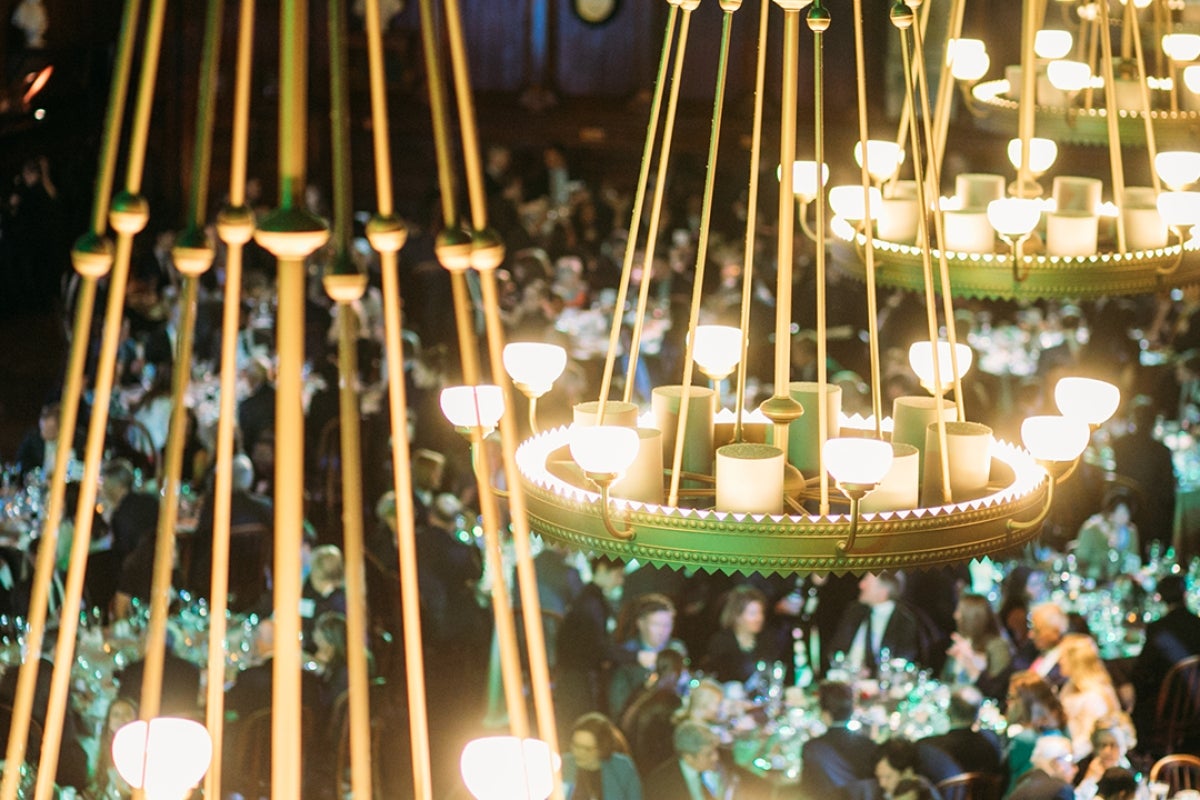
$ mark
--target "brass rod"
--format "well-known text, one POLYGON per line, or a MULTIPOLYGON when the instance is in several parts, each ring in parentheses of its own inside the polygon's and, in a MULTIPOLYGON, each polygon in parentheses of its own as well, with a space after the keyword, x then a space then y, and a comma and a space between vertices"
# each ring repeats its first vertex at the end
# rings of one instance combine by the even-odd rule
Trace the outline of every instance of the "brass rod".
POLYGON ((487 206, 480 160, 477 127, 471 90, 467 59, 458 0, 444 0, 444 8, 450 54, 451 70, 455 88, 464 161, 464 167, 472 225, 475 230, 482 230, 488 226, 487 206))
POLYGON ((1030 152, 1031 140, 1034 135, 1036 108, 1036 58, 1034 48, 1034 39, 1037 28, 1037 0, 1024 0, 1022 7, 1021 48, 1021 93, 1018 111, 1018 134, 1020 141, 1021 161, 1017 169, 1017 196, 1023 197, 1033 181, 1030 162, 1030 152))
POLYGON ((631 216, 614 310, 614 314, 598 400, 597 423, 602 425, 620 341, 620 332, 623 325, 624 308, 631 279, 633 262, 636 251, 647 187, 665 86, 665 77, 670 56, 679 6, 670 4, 655 81, 648 124, 641 159, 637 184, 633 199, 631 216))
POLYGON ((212 157, 212 146, 221 41, 224 0, 209 0, 206 14, 195 129, 192 174, 187 222, 188 227, 198 231, 202 229, 207 212, 210 170, 212 157))
POLYGON ((865 236, 864 257, 867 299, 868 345, 869 353, 871 396, 875 438, 882 439, 882 394, 879 343, 877 293, 876 288, 873 218, 870 200, 871 177, 868 166, 868 149, 867 144, 869 133, 867 114, 867 93, 862 0, 853 0, 858 126, 862 152, 860 176, 864 194, 864 224, 865 236))
MULTIPOLYGON (((1105 102, 1110 164, 1111 169, 1113 202, 1120 206, 1124 199, 1124 180, 1118 115, 1119 111, 1116 104, 1115 78, 1108 8, 1105 3, 1098 3, 1100 23, 1100 41, 1102 53, 1101 61, 1105 85, 1109 90, 1105 92, 1105 102)), ((1127 249, 1123 215, 1118 213, 1116 217, 1116 226, 1119 252, 1125 253, 1127 249)))
MULTIPOLYGON (((902 104, 896 139, 897 146, 903 151, 908 145, 908 138, 912 124, 913 108, 913 98, 906 95, 902 104)), ((920 7, 919 23, 923 31, 927 29, 930 12, 932 4, 928 2, 923 2, 920 7)), ((889 189, 884 191, 886 196, 899 178, 900 170, 898 169, 886 184, 889 189)))
POLYGON ((734 442, 742 442, 744 435, 743 417, 748 369, 748 336, 750 308, 753 295, 753 267, 757 236, 757 221, 759 178, 761 150, 768 25, 770 0, 761 0, 757 44, 753 117, 751 138, 749 180, 747 195, 747 210, 742 269, 742 287, 739 328, 742 336, 741 358, 737 370, 735 400, 734 442))
MULTIPOLYGON (((450 157, 449 126, 447 120, 445 78, 441 61, 438 19, 432 0, 420 0, 421 31, 433 130, 440 200, 444 225, 448 228, 458 227, 459 219, 455 199, 455 185, 453 164, 450 157)), ((380 146, 377 141, 376 146, 377 152, 380 146)))
POLYGON ((141 71, 132 124, 126 173, 126 190, 131 194, 139 194, 144 173, 145 154, 150 118, 152 110, 155 81, 162 38, 163 18, 165 14, 165 0, 150 0, 145 39, 143 46, 141 71))
MULTIPOLYGON (((931 165, 936 175, 941 175, 953 106, 954 89, 956 81, 947 65, 943 64, 939 80, 936 106, 934 112, 933 139, 931 165)), ((948 48, 951 42, 955 42, 960 38, 965 14, 965 0, 951 0, 949 15, 949 21, 945 42, 948 48)), ((918 52, 917 57, 923 71, 927 68, 918 52)))
POLYGON ((375 171, 376 204, 379 215, 389 217, 394 211, 392 184, 392 169, 389 145, 389 123, 387 109, 387 82, 383 56, 382 31, 379 2, 364 3, 371 114, 372 136, 375 171))
POLYGON ((280 51, 279 126, 277 143, 279 172, 279 206, 287 209, 303 206, 304 161, 306 149, 304 91, 303 83, 307 80, 303 56, 305 19, 307 12, 307 0, 282 0, 280 7, 280 51))
MULTIPOLYGON (((822 515, 828 514, 829 506, 829 485, 823 450, 829 431, 828 407, 824 396, 828 385, 827 364, 826 311, 826 200, 824 171, 825 145, 824 139, 823 30, 819 25, 810 24, 814 37, 814 143, 817 191, 814 200, 816 208, 815 286, 816 292, 816 318, 819 335, 817 340, 818 426, 818 460, 820 479, 820 495, 819 508, 822 515)), ((817 19, 818 12, 825 12, 820 0, 815 0, 809 11, 810 23, 817 19)))
MULTIPOLYGON (((345 272, 350 263, 353 209, 350 132, 349 69, 346 41, 345 18, 348 13, 344 0, 328 0, 328 24, 331 154, 332 190, 332 227, 331 238, 337 254, 331 267, 334 271, 345 272)), ((349 307, 340 304, 339 314, 349 307)))
MULTIPOLYGON (((342 472, 343 544, 345 568, 346 618, 351 787, 354 798, 372 799, 371 744, 367 632, 369 628, 366 593, 363 524, 363 479, 360 419, 356 321, 350 302, 341 302, 338 309, 338 332, 340 435, 342 472)), ((366 278, 364 274, 359 288, 366 290, 366 278)))
POLYGON ((234 95, 229 200, 231 207, 239 207, 244 203, 245 193, 248 141, 250 94, 255 14, 255 0, 241 0, 239 19, 234 95))
MULTIPOLYGON (((728 57, 733 10, 726 9, 723 14, 707 163, 693 281, 693 287, 687 331, 691 333, 697 328, 703 291, 713 194, 717 170, 717 162, 726 85, 728 57)), ((695 336, 689 335, 686 339, 676 433, 673 451, 672 474, 668 496, 668 506, 678 506, 679 476, 682 467, 694 366, 695 336)), ((719 388, 714 399, 715 411, 720 405, 719 388)), ((660 167, 660 175, 666 172, 665 161, 660 167)), ((649 281, 644 279, 643 283, 648 285, 649 281)))
MULTIPOLYGON (((624 401, 629 403, 636 382, 635 377, 638 363, 643 322, 645 318, 661 215, 674 132, 683 67, 689 35, 691 14, 694 7, 684 5, 683 11, 660 150, 654 191, 644 250, 642 276, 629 349, 627 353, 626 382, 623 394, 624 401)), ((623 310, 618 308, 615 312, 620 319, 623 310)))
POLYGON ((121 121, 125 110, 132 67, 134 45, 141 0, 125 0, 114 63, 114 72, 109 95, 101 142, 92 211, 91 230, 97 236, 103 236, 107 230, 109 204, 112 194, 120 141, 121 121))
POLYGON ((479 343, 472 323, 473 315, 473 307, 467 282, 467 273, 461 270, 451 270, 451 282, 455 321, 459 344, 463 383, 469 385, 476 385, 480 382, 479 343))
MULTIPOLYGON (((1152 114, 1152 106, 1148 84, 1145 78, 1147 73, 1143 47, 1136 12, 1136 6, 1131 2, 1126 10, 1132 35, 1139 78, 1138 85, 1142 109, 1150 180, 1156 197, 1161 190, 1161 183, 1155 165, 1157 150, 1152 114)), ((1114 197, 1114 201, 1120 208, 1121 202, 1114 197)), ((1172 90, 1174 93, 1174 75, 1172 75, 1172 90)))
MULTIPOLYGON (((43 518, 29 604, 28 627, 25 637, 26 655, 18 673, 5 759, 6 764, 23 764, 26 756, 26 742, 29 732, 48 614, 49 590, 55 567, 60 526, 64 505, 67 470, 77 421, 96 292, 96 277, 81 275, 65 380, 59 411, 55 461, 49 487, 49 494, 43 518)), ((16 800, 21 769, 6 769, 0 784, 0 799, 16 800)), ((60 615, 68 613, 65 606, 60 609, 60 615)))

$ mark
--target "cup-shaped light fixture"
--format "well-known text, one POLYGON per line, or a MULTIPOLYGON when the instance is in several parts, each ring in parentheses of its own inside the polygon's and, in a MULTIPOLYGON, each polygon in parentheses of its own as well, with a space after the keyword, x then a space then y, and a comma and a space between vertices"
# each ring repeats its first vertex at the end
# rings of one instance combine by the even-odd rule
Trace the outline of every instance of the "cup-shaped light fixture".
POLYGON ((863 187, 859 185, 842 185, 833 187, 829 190, 829 203, 835 214, 853 222, 861 221, 868 218, 874 219, 878 217, 883 204, 882 192, 877 187, 870 187, 870 208, 866 209, 863 187))
MULTIPOLYGON (((828 165, 823 163, 821 173, 821 179, 818 183, 818 174, 816 161, 810 160, 798 160, 793 163, 793 192, 795 196, 805 203, 811 202, 818 194, 820 190, 819 185, 823 186, 828 181, 829 173, 828 165)), ((777 173, 781 178, 781 170, 777 173)))
POLYGON ((991 201, 987 207, 987 218, 993 229, 1003 237, 1014 239, 1026 237, 1035 229, 1039 221, 1043 205, 1041 201, 1033 198, 1016 198, 1010 197, 991 201))
POLYGON ((522 739, 512 736, 497 736, 475 739, 467 744, 460 759, 460 770, 467 788, 476 800, 509 800, 514 797, 523 800, 543 800, 551 794, 558 759, 552 756, 548 744, 542 740, 530 738, 522 739))
POLYGON ((958 373, 960 377, 966 375, 973 363, 973 352, 967 344, 957 343, 954 352, 956 357, 952 360, 950 343, 946 341, 937 342, 938 372, 941 382, 941 391, 934 389, 933 349, 929 341, 918 341, 909 347, 909 363, 924 387, 933 394, 940 396, 950 389, 954 382, 954 366, 953 361, 957 361, 958 373))
POLYGON ((514 342, 506 345, 503 351, 503 361, 505 369, 519 390, 528 395, 540 396, 549 391, 565 369, 567 356, 564 348, 554 344, 538 342, 514 342))
POLYGON ((1040 415, 1027 418, 1022 422, 1021 437, 1025 446, 1035 458, 1047 462, 1072 462, 1082 454, 1086 447, 1090 438, 1090 430, 1086 422, 1080 419, 1063 415, 1040 415))
POLYGON ((1183 83, 1190 92, 1200 94, 1200 65, 1192 65, 1184 68, 1183 73, 1183 83))
POLYGON ((1189 230, 1193 226, 1200 223, 1200 192, 1194 191, 1164 191, 1157 196, 1156 203, 1159 214, 1165 224, 1172 229, 1179 231, 1189 230))
POLYGON ((704 374, 713 380, 719 381, 731 374, 741 360, 742 350, 742 332, 738 327, 719 325, 698 325, 694 331, 693 358, 704 374))
POLYGON ((474 386, 455 386, 444 388, 440 395, 440 403, 443 414, 459 431, 469 431, 478 427, 486 434, 494 430, 504 410, 503 393, 499 386, 488 384, 474 386))
POLYGON ((1172 190, 1181 190, 1186 186, 1200 180, 1200 152, 1190 151, 1161 151, 1156 154, 1154 164, 1155 170, 1160 180, 1172 190))
POLYGON ((1055 399, 1057 407, 1063 415, 1081 420, 1087 424, 1094 427, 1104 423, 1115 413, 1120 401, 1120 391, 1115 385, 1096 379, 1081 377, 1067 377, 1059 380, 1055 388, 1055 399))
POLYGON ((1070 93, 1081 91, 1090 84, 1092 77, 1090 65, 1086 62, 1071 60, 1062 59, 1053 61, 1047 65, 1047 77, 1053 87, 1061 91, 1070 93))
POLYGON ((136 720, 120 728, 113 737, 111 750, 114 765, 123 779, 133 788, 143 788, 148 800, 184 800, 208 770, 212 755, 211 739, 204 725, 193 720, 169 717, 158 717, 148 721, 136 720))
MULTIPOLYGON (((868 172, 873 181, 880 182, 890 179, 904 162, 905 152, 903 148, 894 141, 886 140, 867 140, 866 147, 868 172)), ((862 167, 863 141, 855 143, 854 156, 857 165, 862 167)))
POLYGON ((891 443, 875 439, 838 437, 829 439, 822 446, 822 455, 826 469, 836 482, 838 487, 850 501, 850 529, 846 539, 838 541, 835 546, 838 552, 844 555, 853 548, 858 530, 860 501, 878 486, 891 467, 894 452, 891 443))
POLYGON ((589 426, 575 426, 571 428, 569 440, 570 453, 578 465, 589 475, 610 475, 614 478, 626 472, 636 457, 640 443, 636 429, 609 425, 589 426))
POLYGON ((1163 52, 1171 59, 1178 62, 1186 62, 1195 61, 1200 55, 1200 34, 1188 33, 1173 33, 1163 35, 1161 42, 1163 52))
MULTIPOLYGON (((1030 156, 1030 171, 1035 175, 1040 175, 1047 171, 1054 163, 1057 157, 1058 149, 1056 142, 1050 139, 1041 137, 1034 137, 1029 140, 1030 156)), ((1008 158, 1015 169, 1020 169, 1022 160, 1022 145, 1020 137, 1009 140, 1007 150, 1008 158)))
POLYGON ((1068 31, 1060 29, 1044 29, 1037 32, 1035 36, 1035 53, 1039 58, 1051 60, 1064 58, 1071 50, 1073 43, 1072 34, 1068 31))
POLYGON ((981 79, 987 72, 990 66, 990 58, 987 53, 984 41, 977 39, 962 38, 951 40, 948 45, 947 56, 947 63, 954 79, 972 83, 981 79))

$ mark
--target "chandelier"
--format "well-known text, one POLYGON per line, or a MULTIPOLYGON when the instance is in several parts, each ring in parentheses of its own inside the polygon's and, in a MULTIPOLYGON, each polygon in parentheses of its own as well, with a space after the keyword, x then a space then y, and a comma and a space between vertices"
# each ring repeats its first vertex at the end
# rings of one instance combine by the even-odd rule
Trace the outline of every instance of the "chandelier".
MULTIPOLYGON (((921 246, 914 223, 918 208, 925 208, 935 227, 933 257, 942 267, 939 278, 955 295, 966 297, 1081 299, 1154 292, 1200 281, 1200 261, 1190 254, 1199 247, 1190 234, 1200 218, 1200 196, 1188 189, 1200 176, 1200 154, 1191 151, 1198 123, 1194 93, 1179 88, 1180 82, 1200 88, 1200 35, 1177 31, 1170 3, 1154 1, 1113 4, 1106 2, 1023 2, 1020 64, 1006 67, 1004 79, 981 81, 992 66, 983 41, 961 38, 965 0, 952 0, 936 100, 931 109, 927 91, 905 106, 894 152, 900 152, 908 137, 923 138, 928 156, 924 176, 929 204, 916 206, 910 182, 897 180, 900 165, 888 151, 874 173, 883 191, 870 226, 852 218, 833 227, 850 249, 837 265, 865 280, 864 251, 870 246, 876 257, 876 280, 886 285, 920 290, 921 246), (954 196, 939 198, 956 83, 979 128, 1011 138, 1007 151, 1016 176, 963 174, 953 176, 954 196), (1102 202, 1103 180, 1090 176, 1056 175, 1048 188, 1039 182, 1056 161, 1058 145, 1107 145, 1110 201, 1102 202), (1125 145, 1138 146, 1133 158, 1148 158, 1150 186, 1126 186, 1125 145)), ((913 67, 924 73, 924 59, 917 53, 913 67)), ((930 4, 919 8, 925 18, 930 4)))

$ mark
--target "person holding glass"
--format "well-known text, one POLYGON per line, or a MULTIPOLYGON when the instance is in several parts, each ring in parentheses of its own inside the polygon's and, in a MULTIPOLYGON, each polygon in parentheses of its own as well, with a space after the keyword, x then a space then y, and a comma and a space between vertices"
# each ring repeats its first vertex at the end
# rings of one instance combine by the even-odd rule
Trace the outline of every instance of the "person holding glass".
POLYGON ((1132 725, 1127 717, 1123 714, 1098 720, 1091 735, 1091 752, 1079 760, 1076 781, 1076 800, 1088 800, 1099 795, 1105 797, 1109 796, 1100 794, 1099 786, 1103 778, 1114 769, 1130 770, 1132 767, 1127 757, 1128 752, 1134 744, 1132 725))
POLYGON ((947 651, 948 656, 943 678, 946 683, 974 685, 986 697, 999 700, 1003 698, 1012 669, 1013 650, 1011 645, 1001 632, 999 621, 984 595, 964 593, 960 598, 954 614, 956 629, 951 635, 952 645, 947 651))

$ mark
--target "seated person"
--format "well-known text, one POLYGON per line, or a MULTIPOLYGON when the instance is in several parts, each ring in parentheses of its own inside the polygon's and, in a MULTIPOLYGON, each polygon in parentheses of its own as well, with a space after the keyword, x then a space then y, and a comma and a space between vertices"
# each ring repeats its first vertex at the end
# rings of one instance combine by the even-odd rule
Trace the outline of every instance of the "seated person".
POLYGON ((620 720, 620 726, 630 746, 631 754, 641 774, 645 775, 672 757, 671 737, 675 726, 675 718, 683 705, 678 689, 684 670, 684 658, 677 651, 666 649, 658 653, 655 668, 645 686, 639 688, 631 698, 620 720))
POLYGON ((943 734, 927 737, 918 742, 920 761, 919 771, 936 783, 956 775, 972 772, 999 774, 1002 763, 1002 745, 994 733, 974 729, 983 695, 974 686, 961 686, 952 693, 948 706, 948 719, 951 729, 943 734))
POLYGON ((1038 738, 1031 758, 1032 768, 1020 777, 1009 795, 1009 800, 1074 800, 1075 794, 1071 783, 1076 772, 1070 737, 1062 735, 1049 735, 1038 738))
POLYGON ((919 623, 912 611, 899 602, 904 586, 903 576, 896 572, 884 572, 877 575, 869 573, 863 576, 859 583, 859 601, 846 609, 827 648, 831 653, 844 653, 846 666, 853 671, 863 671, 874 676, 885 650, 889 657, 917 661, 919 652, 919 623))
POLYGON ((675 615, 674 603, 664 595, 652 593, 639 597, 635 602, 633 613, 635 630, 632 636, 617 645, 614 655, 614 664, 609 677, 608 707, 616 717, 623 712, 632 695, 644 686, 654 670, 658 654, 666 648, 674 649, 686 657, 686 647, 682 642, 672 637, 675 615))
POLYGON ((1131 800, 1137 796, 1139 791, 1139 785, 1134 773, 1129 768, 1108 768, 1098 782, 1096 797, 1105 800, 1131 800))
POLYGON ((344 565, 340 549, 333 545, 322 545, 312 551, 310 573, 303 586, 300 610, 303 643, 304 651, 314 653, 316 646, 313 640, 313 631, 316 619, 326 612, 345 613, 346 609, 344 565))
MULTIPOLYGON (((919 778, 918 772, 919 758, 917 744, 901 737, 893 737, 880 745, 874 771, 878 789, 878 793, 871 792, 871 796, 880 797, 884 800, 895 800, 901 781, 909 781, 919 778)), ((940 800, 935 788, 930 785, 929 790, 936 800, 940 800)))
POLYGON ((1097 722, 1091 735, 1091 752, 1079 760, 1076 778, 1076 800, 1087 800, 1099 793, 1098 784, 1106 773, 1116 768, 1128 770, 1132 768, 1127 755, 1134 742, 1131 721, 1123 715, 1102 719, 1097 722))
POLYGON ((1038 741, 1046 735, 1063 736, 1067 730, 1062 706, 1053 688, 1047 681, 1030 671, 1015 673, 1010 681, 1006 713, 1008 736, 1007 756, 1010 788, 1032 765, 1032 753, 1038 741))
POLYGON ((763 633, 766 616, 766 598, 761 591, 751 585, 740 585, 730 591, 722 607, 720 618, 721 629, 710 638, 703 662, 705 671, 721 682, 737 681, 744 682, 753 676, 759 662, 772 662, 782 657, 776 641, 763 633))
POLYGON ((849 727, 854 708, 852 687, 845 683, 824 680, 818 687, 818 701, 822 719, 827 727, 826 733, 808 740, 803 746, 801 759, 800 792, 801 796, 829 800, 846 797, 846 790, 852 783, 869 779, 875 772, 877 745, 867 736, 849 727))
POLYGON ((570 800, 589 798, 608 800, 642 800, 642 789, 635 765, 628 755, 616 751, 617 743, 615 728, 609 719, 600 713, 592 712, 584 715, 574 722, 570 735, 568 752, 563 755, 562 774, 564 794, 570 800))

